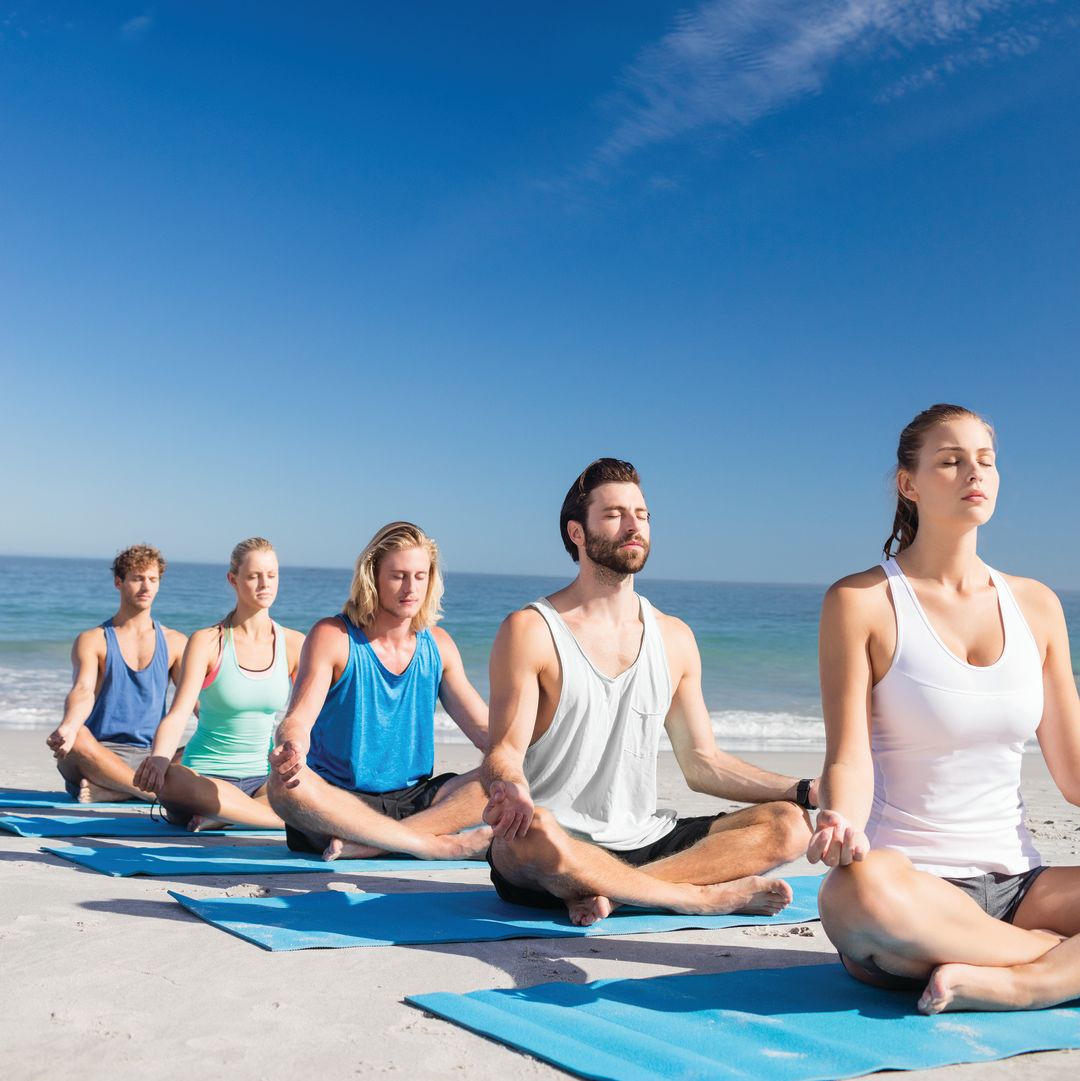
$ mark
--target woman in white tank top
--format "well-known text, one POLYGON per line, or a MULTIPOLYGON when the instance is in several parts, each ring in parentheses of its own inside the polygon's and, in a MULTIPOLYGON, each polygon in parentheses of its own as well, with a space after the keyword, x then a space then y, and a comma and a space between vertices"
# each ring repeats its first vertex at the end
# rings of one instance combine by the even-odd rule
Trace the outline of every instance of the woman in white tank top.
POLYGON ((1042 1007, 1080 996, 1080 867, 1044 868, 1023 819, 1020 771, 1024 742, 1037 736, 1050 772, 1067 800, 1080 805, 1080 708, 1061 603, 1039 582, 998 574, 976 555, 977 531, 993 514, 998 488, 993 430, 980 417, 959 406, 937 405, 918 415, 901 434, 896 475, 898 506, 884 564, 832 585, 824 602, 820 636, 822 697, 828 743, 820 810, 807 857, 832 867, 819 898, 823 925, 852 975, 871 984, 920 987, 922 1011, 1042 1007))

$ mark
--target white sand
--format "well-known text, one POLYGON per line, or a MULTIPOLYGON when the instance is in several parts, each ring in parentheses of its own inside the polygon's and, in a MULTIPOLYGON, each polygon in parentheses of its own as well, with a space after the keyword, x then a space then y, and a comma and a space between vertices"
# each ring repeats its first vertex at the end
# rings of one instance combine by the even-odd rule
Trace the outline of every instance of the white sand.
MULTIPOLYGON (((403 1004, 405 994, 531 985, 554 980, 574 981, 828 962, 836 957, 819 927, 754 929, 569 940, 521 940, 476 944, 269 953, 206 925, 166 897, 169 887, 197 896, 341 888, 383 892, 480 888, 488 883, 485 869, 434 874, 258 876, 247 883, 228 877, 110 879, 39 852, 41 842, 0 833, 0 986, 3 990, 0 1066, 9 1081, 67 1077, 116 1081, 227 1076, 238 1079, 337 1079, 383 1073, 410 1078, 556 1078, 568 1075, 403 1004)), ((1080 862, 1080 816, 1060 799, 1039 757, 1029 756, 1024 774, 1029 817, 1048 862, 1080 862)), ((918 1073, 919 1078, 1072 1081, 1080 1071, 1080 1053, 1058 1052, 918 1073)), ((59 779, 39 731, 0 731, 0 786, 59 789, 59 779)), ((670 755, 661 760, 660 793, 684 814, 707 813, 721 805, 687 790, 670 755)), ((813 774, 819 763, 814 755, 752 754, 753 761, 798 776, 813 774)), ((476 765, 475 751, 443 745, 436 767, 462 770, 476 765)))

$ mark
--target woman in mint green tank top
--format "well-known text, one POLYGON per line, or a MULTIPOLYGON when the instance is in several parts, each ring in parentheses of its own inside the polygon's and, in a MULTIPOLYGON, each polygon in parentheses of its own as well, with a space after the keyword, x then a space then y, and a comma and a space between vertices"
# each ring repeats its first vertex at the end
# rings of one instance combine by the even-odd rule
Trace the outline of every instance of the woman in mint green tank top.
POLYGON ((172 706, 159 725, 149 754, 135 774, 136 786, 157 796, 170 820, 194 830, 226 823, 275 828, 283 826, 266 798, 267 759, 278 714, 286 710, 304 636, 271 620, 269 612, 278 590, 278 561, 271 544, 261 537, 240 542, 232 552, 227 578, 236 594, 236 608, 220 623, 193 633, 185 650, 180 680, 172 706), (197 701, 199 713, 197 729, 185 748, 180 764, 170 764, 197 701))

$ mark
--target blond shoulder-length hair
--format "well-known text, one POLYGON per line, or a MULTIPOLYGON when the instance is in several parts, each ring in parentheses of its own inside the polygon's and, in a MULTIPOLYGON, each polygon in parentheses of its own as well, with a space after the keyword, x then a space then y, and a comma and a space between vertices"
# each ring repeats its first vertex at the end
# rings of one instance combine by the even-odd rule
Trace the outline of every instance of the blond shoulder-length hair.
POLYGON ((411 629, 415 634, 434 625, 442 618, 441 600, 445 590, 439 560, 439 547, 419 526, 405 521, 397 521, 385 525, 374 535, 356 561, 349 597, 343 608, 346 617, 358 627, 363 628, 372 622, 379 605, 377 583, 378 568, 385 553, 421 548, 429 554, 430 569, 425 600, 411 622, 411 629))

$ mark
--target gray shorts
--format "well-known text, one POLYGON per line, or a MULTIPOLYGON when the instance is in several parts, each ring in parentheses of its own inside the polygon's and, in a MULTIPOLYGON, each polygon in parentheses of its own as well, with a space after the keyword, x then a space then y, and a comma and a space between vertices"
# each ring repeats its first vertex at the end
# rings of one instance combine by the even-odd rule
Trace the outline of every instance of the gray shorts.
MULTIPOLYGON (((100 746, 116 755, 134 771, 150 753, 150 745, 142 746, 124 742, 110 741, 99 741, 100 746)), ((73 781, 65 777, 64 783, 67 793, 73 798, 77 798, 80 786, 79 781, 73 781)))
POLYGON ((1035 880, 1046 868, 1041 866, 1018 874, 1010 874, 994 872, 970 878, 945 878, 944 880, 964 891, 988 914, 994 918, 1011 924, 1020 905, 1035 880))
MULTIPOLYGON (((1017 874, 1011 874, 994 872, 970 878, 942 878, 970 896, 990 916, 1008 923, 1012 922, 1020 905, 1033 883, 1046 868, 1042 866, 1017 874)), ((864 982, 883 988, 897 990, 919 990, 925 986, 927 980, 898 976, 883 969, 870 959, 864 959, 854 966, 841 952, 840 960, 849 973, 864 982)))

